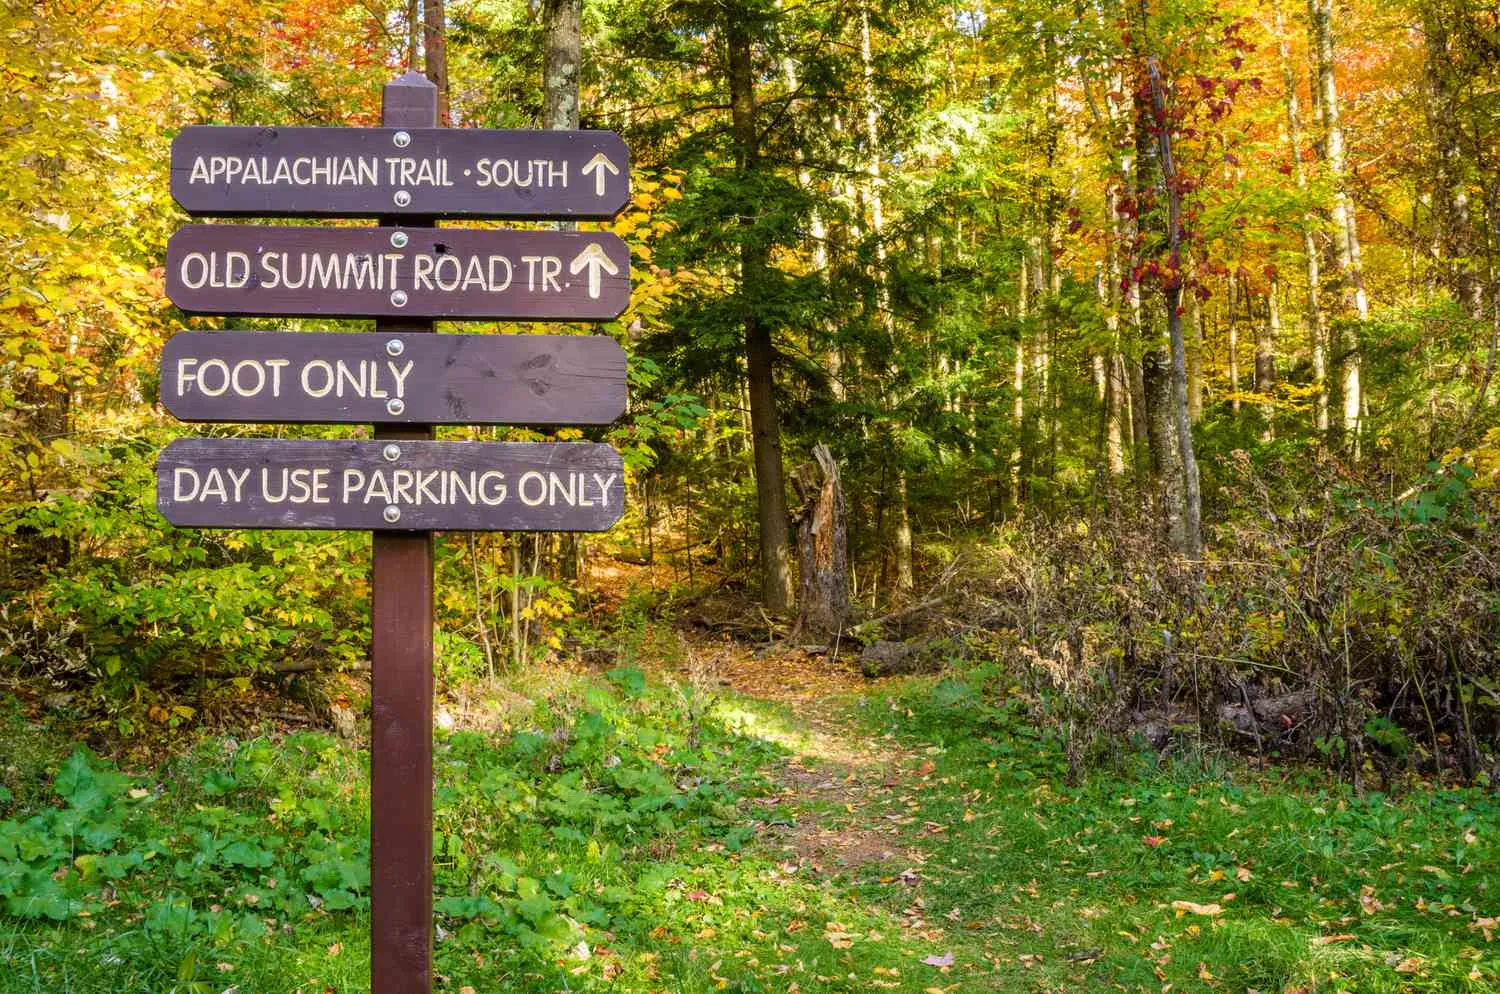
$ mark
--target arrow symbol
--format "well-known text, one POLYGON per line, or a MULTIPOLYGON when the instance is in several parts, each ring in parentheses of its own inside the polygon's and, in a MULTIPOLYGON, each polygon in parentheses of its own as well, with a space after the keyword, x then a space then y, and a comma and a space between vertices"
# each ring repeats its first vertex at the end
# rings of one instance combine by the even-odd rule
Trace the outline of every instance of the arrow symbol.
POLYGON ((582 167, 581 172, 585 177, 592 171, 595 175, 596 196, 605 196, 606 179, 605 171, 613 175, 618 175, 619 171, 615 164, 603 153, 598 153, 582 167))
POLYGON ((570 274, 576 276, 587 267, 588 275, 589 295, 591 299, 596 299, 600 296, 601 269, 611 275, 617 275, 619 270, 616 264, 611 261, 602 247, 597 243, 590 244, 572 260, 569 267, 570 274))

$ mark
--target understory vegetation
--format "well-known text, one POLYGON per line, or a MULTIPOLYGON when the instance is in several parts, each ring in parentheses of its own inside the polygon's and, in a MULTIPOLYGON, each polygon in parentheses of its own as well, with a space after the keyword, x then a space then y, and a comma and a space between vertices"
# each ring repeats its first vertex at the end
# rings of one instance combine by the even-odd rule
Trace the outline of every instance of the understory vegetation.
MULTIPOLYGON (((806 716, 703 673, 547 669, 474 698, 462 726, 438 735, 435 820, 438 990, 755 992, 964 991, 1085 988, 1388 992, 1496 990, 1500 976, 1494 945, 1500 801, 1476 789, 1356 794, 1307 768, 1254 769, 1199 747, 1122 750, 1081 785, 1070 787, 1064 737, 1031 720, 1041 701, 998 669, 979 667, 860 689, 856 678, 806 716)), ((368 989, 368 773, 364 753, 322 731, 205 736, 153 764, 122 765, 74 745, 68 723, 8 704, 0 718, 10 752, 0 793, 0 991, 182 994, 231 991, 352 992, 368 989)), ((775 657, 752 662, 768 685, 796 677, 795 664, 775 657)))

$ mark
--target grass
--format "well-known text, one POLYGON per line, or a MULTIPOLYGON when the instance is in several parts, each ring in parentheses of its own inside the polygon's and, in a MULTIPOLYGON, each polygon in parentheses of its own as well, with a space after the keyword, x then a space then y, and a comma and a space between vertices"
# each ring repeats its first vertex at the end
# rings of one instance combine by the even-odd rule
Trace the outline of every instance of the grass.
MULTIPOLYGON (((546 671, 512 685, 489 730, 440 734, 436 822, 437 990, 648 994, 1142 990, 1419 992, 1500 990, 1490 919, 1498 913, 1500 801, 1479 791, 1416 792, 1401 798, 1355 797, 1309 773, 1251 774, 1239 767, 1125 755, 1081 787, 1067 786, 1060 749, 1027 721, 1020 703, 982 699, 963 683, 913 680, 847 698, 811 716, 725 691, 712 703, 681 684, 627 667, 604 676, 546 671), (888 859, 819 857, 804 843, 815 830, 835 854, 888 848, 888 859)), ((4 789, 0 799, 0 992, 346 993, 368 990, 368 782, 364 754, 321 734, 209 739, 154 769, 124 773, 74 750, 65 724, 0 705, 4 789)))

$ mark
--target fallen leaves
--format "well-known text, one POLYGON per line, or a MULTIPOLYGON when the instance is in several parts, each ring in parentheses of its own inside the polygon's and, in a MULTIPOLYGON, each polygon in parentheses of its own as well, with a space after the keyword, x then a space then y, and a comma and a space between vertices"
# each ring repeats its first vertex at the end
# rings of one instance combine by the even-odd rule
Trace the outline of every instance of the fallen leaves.
POLYGON ((1201 904, 1183 900, 1172 901, 1172 908, 1178 912, 1178 917, 1188 913, 1205 916, 1216 916, 1224 913, 1221 905, 1217 903, 1201 904))
POLYGON ((1369 885, 1362 885, 1359 901, 1363 913, 1369 915, 1385 910, 1386 905, 1375 897, 1373 887, 1369 885))
POLYGON ((926 965, 942 968, 950 967, 954 964, 955 958, 953 953, 950 951, 940 955, 929 955, 921 961, 926 965))

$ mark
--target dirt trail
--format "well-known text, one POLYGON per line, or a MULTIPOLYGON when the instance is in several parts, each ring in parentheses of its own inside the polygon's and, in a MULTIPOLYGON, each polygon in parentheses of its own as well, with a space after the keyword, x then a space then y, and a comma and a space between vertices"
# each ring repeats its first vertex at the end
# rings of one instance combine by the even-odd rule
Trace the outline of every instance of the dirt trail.
POLYGON ((882 876, 908 876, 923 860, 922 850, 909 845, 904 828, 914 820, 891 811, 899 806, 894 794, 922 764, 921 757, 886 738, 872 737, 857 727, 848 711, 859 705, 872 686, 850 663, 794 649, 759 655, 728 641, 693 645, 690 655, 720 683, 742 696, 785 706, 794 719, 786 733, 772 736, 792 750, 792 756, 775 771, 782 787, 773 800, 787 812, 786 822, 768 826, 788 855, 802 868, 821 874, 841 875, 877 865, 882 876))

